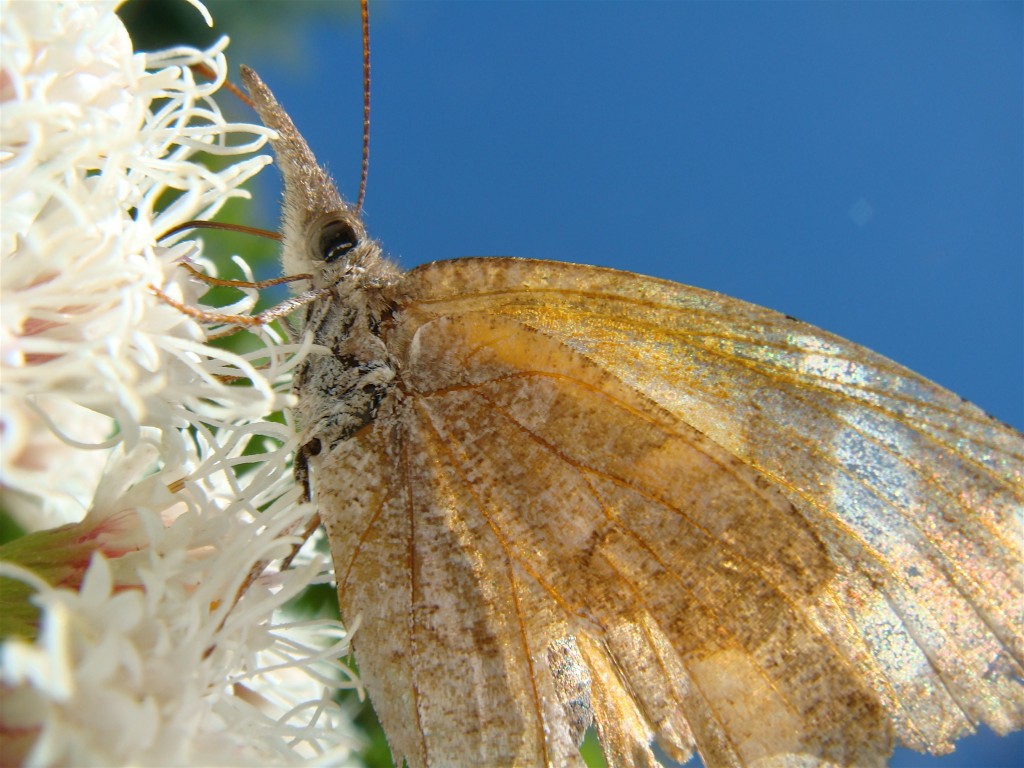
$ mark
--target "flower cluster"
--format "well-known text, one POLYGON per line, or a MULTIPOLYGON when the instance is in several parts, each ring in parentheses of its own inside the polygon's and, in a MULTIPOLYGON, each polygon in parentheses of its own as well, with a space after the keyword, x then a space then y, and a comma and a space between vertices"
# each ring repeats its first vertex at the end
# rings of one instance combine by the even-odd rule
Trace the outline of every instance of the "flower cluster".
MULTIPOLYGON (((241 355, 207 344, 209 329, 158 298, 152 287, 193 306, 206 289, 179 267, 184 261, 209 268, 197 238, 160 236, 188 220, 212 217, 269 159, 254 154, 266 141, 266 128, 226 121, 213 97, 226 78, 225 39, 206 51, 184 48, 136 55, 113 2, 0 4, 3 60, 0 72, 0 260, 0 456, 4 508, 29 534, 0 548, 0 598, 6 608, 0 648, 0 751, 29 765, 156 763, 248 764, 343 761, 353 743, 347 719, 327 696, 341 680, 345 636, 335 624, 290 621, 282 606, 323 573, 316 558, 286 573, 267 572, 264 565, 289 553, 307 516, 286 463, 296 440, 289 419, 267 419, 289 405, 288 379, 307 349, 261 328, 258 349, 241 355)), ((256 298, 250 291, 226 312, 248 314, 256 298)))

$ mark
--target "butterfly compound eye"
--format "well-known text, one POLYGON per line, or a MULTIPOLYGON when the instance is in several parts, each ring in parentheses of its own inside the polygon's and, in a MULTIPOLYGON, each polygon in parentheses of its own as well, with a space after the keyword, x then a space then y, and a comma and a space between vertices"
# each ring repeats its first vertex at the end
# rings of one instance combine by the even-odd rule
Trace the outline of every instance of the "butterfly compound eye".
POLYGON ((320 237, 318 252, 326 263, 333 263, 350 253, 358 243, 358 237, 354 229, 344 221, 335 221, 325 226, 320 237))

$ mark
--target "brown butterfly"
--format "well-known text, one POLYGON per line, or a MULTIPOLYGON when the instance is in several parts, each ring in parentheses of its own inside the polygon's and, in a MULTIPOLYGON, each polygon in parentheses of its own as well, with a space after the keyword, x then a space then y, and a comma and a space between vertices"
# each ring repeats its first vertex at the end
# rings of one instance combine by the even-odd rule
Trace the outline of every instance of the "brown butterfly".
POLYGON ((609 765, 653 765, 652 738, 676 761, 699 751, 707 765, 882 765, 897 742, 921 751, 943 751, 977 722, 1004 733, 1024 726, 1024 578, 1020 532, 1024 502, 1024 437, 955 395, 870 351, 778 313, 708 291, 609 269, 511 258, 460 259, 399 271, 367 235, 356 208, 346 205, 293 124, 254 72, 242 72, 262 121, 280 134, 273 144, 285 181, 283 257, 286 274, 310 274, 300 326, 324 349, 303 364, 294 381, 303 438, 298 474, 310 467, 317 508, 328 532, 343 619, 360 625, 353 641, 359 667, 397 762, 418 766, 579 765, 577 744, 592 719, 609 765))

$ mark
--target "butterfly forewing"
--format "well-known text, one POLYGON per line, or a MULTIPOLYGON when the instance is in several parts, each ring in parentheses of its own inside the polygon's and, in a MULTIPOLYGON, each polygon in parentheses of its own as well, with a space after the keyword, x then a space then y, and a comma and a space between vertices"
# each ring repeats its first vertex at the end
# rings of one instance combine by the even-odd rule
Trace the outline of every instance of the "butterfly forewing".
MULTIPOLYGON (((1005 732, 1021 722, 1024 697, 1020 683, 1022 608, 1020 529, 1024 497, 1022 436, 950 393, 874 353, 782 315, 717 294, 617 271, 529 260, 473 259, 427 265, 411 273, 406 284, 419 311, 450 315, 501 315, 578 353, 722 447, 788 496, 809 531, 821 540, 834 573, 814 601, 803 608, 830 635, 886 705, 902 742, 918 748, 942 749, 978 720, 1005 732)), ((745 535, 782 544, 790 539, 755 511, 745 535)))

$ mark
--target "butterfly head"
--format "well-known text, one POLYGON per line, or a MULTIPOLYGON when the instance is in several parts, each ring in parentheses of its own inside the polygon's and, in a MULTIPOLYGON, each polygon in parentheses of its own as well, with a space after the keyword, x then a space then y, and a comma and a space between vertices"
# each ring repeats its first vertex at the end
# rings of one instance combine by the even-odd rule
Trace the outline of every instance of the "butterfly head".
POLYGON ((263 124, 277 132, 278 138, 271 141, 284 182, 282 223, 284 272, 289 275, 309 273, 317 287, 333 284, 352 272, 369 273, 371 278, 382 272, 391 272, 390 266, 382 259, 379 246, 368 236, 358 211, 344 201, 327 172, 318 164, 314 155, 288 115, 278 103, 270 90, 252 69, 243 66, 240 74, 263 124))

